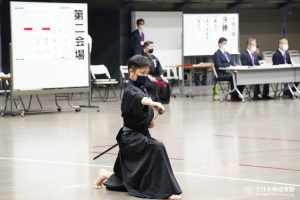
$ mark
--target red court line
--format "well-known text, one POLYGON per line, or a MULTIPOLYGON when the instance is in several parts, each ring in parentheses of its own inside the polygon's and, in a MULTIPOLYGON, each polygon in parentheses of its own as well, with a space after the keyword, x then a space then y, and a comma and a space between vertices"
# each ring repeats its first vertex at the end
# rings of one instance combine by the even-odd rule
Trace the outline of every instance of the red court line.
POLYGON ((183 158, 179 158, 169 157, 170 160, 177 160, 180 161, 178 160, 182 161, 185 160, 183 158))
POLYGON ((234 137, 243 139, 247 139, 262 140, 268 140, 277 141, 292 142, 300 142, 300 140, 291 139, 275 138, 259 137, 243 136, 236 136, 228 135, 216 134, 213 136, 221 137, 225 137, 234 138, 234 137))
POLYGON ((292 171, 296 172, 300 172, 300 170, 296 169, 283 168, 268 166, 253 165, 247 164, 238 164, 239 166, 246 167, 261 168, 270 169, 279 170, 292 171))
MULTIPOLYGON (((179 160, 177 161, 181 160, 185 160, 183 158, 179 158, 169 157, 170 160, 179 160)), ((116 156, 119 154, 115 153, 106 153, 104 154, 116 156)), ((100 154, 103 152, 92 152, 90 153, 96 154, 100 154)))
MULTIPOLYGON (((119 154, 115 153, 106 153, 103 155, 110 155, 117 156, 119 154)), ((101 154, 103 152, 92 152, 90 153, 97 154, 101 154)))
POLYGON ((42 30, 50 30, 50 27, 42 27, 42 30))
POLYGON ((101 148, 108 147, 112 147, 114 145, 101 145, 99 146, 91 146, 91 148, 101 148))
POLYGON ((29 27, 24 27, 25 32, 26 31, 30 31, 34 29, 30 27, 29 27))
POLYGON ((227 137, 233 137, 235 136, 227 135, 215 134, 214 136, 227 137))

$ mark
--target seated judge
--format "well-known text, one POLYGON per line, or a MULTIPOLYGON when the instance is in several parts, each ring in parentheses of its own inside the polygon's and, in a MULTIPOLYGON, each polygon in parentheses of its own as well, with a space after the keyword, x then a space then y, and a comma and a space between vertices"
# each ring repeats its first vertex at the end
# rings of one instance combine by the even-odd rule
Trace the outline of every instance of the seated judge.
POLYGON ((144 44, 144 51, 143 55, 149 59, 150 61, 150 70, 148 76, 148 80, 145 85, 146 88, 148 92, 152 99, 152 100, 160 102, 164 104, 168 104, 170 100, 171 93, 170 90, 170 86, 168 80, 163 74, 163 70, 161 65, 160 62, 157 57, 153 55, 154 49, 154 43, 151 41, 146 41, 144 44))
MULTIPOLYGON (((241 65, 246 66, 259 66, 259 60, 258 56, 256 52, 257 50, 257 46, 256 39, 250 38, 249 38, 246 43, 246 45, 247 49, 240 55, 241 65)), ((262 97, 259 96, 260 92, 260 85, 254 85, 254 95, 253 99, 255 100, 259 100, 263 99, 265 100, 272 99, 269 95, 269 84, 264 84, 263 86, 263 90, 262 97)))
MULTIPOLYGON (((292 64, 289 53, 288 52, 288 40, 285 38, 280 38, 278 42, 278 48, 273 55, 272 59, 273 63, 273 65, 290 64, 292 64)), ((283 94, 284 96, 293 97, 291 93, 287 87, 286 87, 283 94)), ((297 87, 299 83, 295 83, 295 84, 297 87)), ((294 87, 293 90, 295 90, 294 87)))
MULTIPOLYGON (((231 66, 235 66, 232 56, 227 51, 227 39, 222 37, 222 38, 219 39, 218 42, 219 49, 214 53, 213 58, 214 64, 218 77, 219 80, 224 81, 229 81, 230 83, 231 89, 234 89, 232 75, 224 70, 220 70, 219 68, 223 68, 231 66)), ((240 101, 241 99, 239 97, 238 93, 235 91, 231 93, 231 100, 234 101, 240 101)), ((238 86, 239 91, 243 94, 243 90, 244 86, 238 86)))
POLYGON ((137 25, 137 29, 132 32, 131 35, 130 44, 130 48, 133 56, 134 55, 142 55, 143 53, 143 47, 145 36, 143 31, 144 29, 145 21, 142 19, 138 19, 136 23, 137 25))

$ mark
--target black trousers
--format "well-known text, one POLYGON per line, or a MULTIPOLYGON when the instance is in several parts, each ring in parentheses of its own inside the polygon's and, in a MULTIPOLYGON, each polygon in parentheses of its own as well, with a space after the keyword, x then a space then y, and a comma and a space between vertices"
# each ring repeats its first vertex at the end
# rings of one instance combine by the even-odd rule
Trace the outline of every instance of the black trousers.
MULTIPOLYGON (((285 95, 292 96, 291 92, 290 91, 287 87, 287 85, 285 86, 286 88, 284 90, 283 94, 285 95)), ((299 83, 300 82, 295 82, 297 83, 294 83, 296 87, 298 87, 299 83)), ((291 89, 295 92, 297 90, 294 88, 291 89)))
MULTIPOLYGON (((269 95, 269 84, 264 84, 263 87, 263 91, 262 96, 264 97, 269 95)), ((261 94, 260 87, 260 85, 254 85, 254 96, 258 96, 256 95, 261 94)))

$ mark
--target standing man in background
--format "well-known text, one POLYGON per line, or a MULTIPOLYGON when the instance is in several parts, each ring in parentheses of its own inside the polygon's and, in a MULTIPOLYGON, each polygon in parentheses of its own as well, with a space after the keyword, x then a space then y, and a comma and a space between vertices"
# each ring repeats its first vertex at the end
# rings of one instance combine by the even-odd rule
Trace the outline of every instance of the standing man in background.
MULTIPOLYGON (((257 46, 256 39, 250 38, 249 38, 246 43, 246 45, 247 49, 242 53, 240 58, 242 67, 243 66, 259 66, 259 60, 258 56, 256 52, 257 50, 257 46)), ((272 99, 269 95, 269 84, 264 84, 263 87, 263 93, 261 98, 259 95, 260 93, 261 95, 260 89, 260 85, 254 85, 254 95, 253 99, 256 100, 260 100, 262 99, 267 100, 272 99)))
MULTIPOLYGON (((278 48, 275 53, 274 53, 272 58, 273 64, 274 65, 288 64, 292 64, 289 53, 288 52, 288 40, 285 38, 280 38, 278 42, 278 48)), ((283 95, 288 97, 293 98, 293 96, 292 94, 287 87, 287 84, 284 90, 283 95)), ((299 83, 295 83, 295 84, 297 87, 299 83)), ((294 91, 295 91, 294 87, 293 90, 294 91)))
POLYGON ((134 55, 143 54, 143 47, 145 39, 144 31, 143 33, 145 23, 144 19, 138 19, 136 23, 137 25, 137 29, 132 32, 130 42, 130 48, 133 56, 134 55))

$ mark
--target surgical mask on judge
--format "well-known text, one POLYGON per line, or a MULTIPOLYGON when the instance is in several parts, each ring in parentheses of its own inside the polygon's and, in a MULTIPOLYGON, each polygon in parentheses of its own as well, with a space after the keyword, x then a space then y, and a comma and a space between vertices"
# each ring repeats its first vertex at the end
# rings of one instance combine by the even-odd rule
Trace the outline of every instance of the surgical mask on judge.
POLYGON ((222 43, 221 48, 223 51, 227 51, 227 44, 223 44, 222 43))
POLYGON ((289 47, 288 48, 288 44, 283 44, 282 46, 282 50, 285 51, 287 51, 289 47))
POLYGON ((256 46, 252 46, 251 45, 250 50, 252 53, 256 52, 257 48, 256 46))
POLYGON ((144 30, 144 25, 139 25, 138 28, 141 32, 142 31, 144 30))

